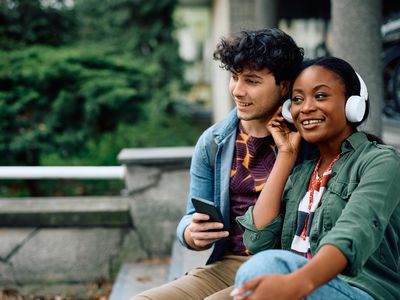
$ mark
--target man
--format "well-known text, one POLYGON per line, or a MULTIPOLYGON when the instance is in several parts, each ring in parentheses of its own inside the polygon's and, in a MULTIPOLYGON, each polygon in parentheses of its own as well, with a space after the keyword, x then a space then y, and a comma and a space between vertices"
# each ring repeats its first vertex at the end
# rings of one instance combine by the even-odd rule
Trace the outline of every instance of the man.
POLYGON ((194 250, 203 250, 215 245, 206 267, 193 270, 186 275, 165 285, 145 292, 131 299, 172 299, 176 300, 185 299, 231 299, 230 295, 237 268, 248 259, 248 254, 243 244, 241 230, 235 221, 235 217, 242 215, 246 212, 248 207, 254 204, 271 170, 275 160, 274 143, 266 125, 286 97, 289 89, 289 81, 295 68, 303 59, 303 50, 297 46, 291 37, 276 28, 254 31, 244 31, 237 35, 227 39, 222 39, 214 53, 214 59, 219 60, 222 67, 231 72, 229 90, 236 106, 227 118, 206 130, 199 139, 196 145, 191 164, 191 181, 186 215, 181 220, 177 229, 177 235, 182 245, 194 250), (208 222, 209 216, 204 214, 196 213, 191 201, 192 196, 212 201, 221 212, 225 223, 208 222))

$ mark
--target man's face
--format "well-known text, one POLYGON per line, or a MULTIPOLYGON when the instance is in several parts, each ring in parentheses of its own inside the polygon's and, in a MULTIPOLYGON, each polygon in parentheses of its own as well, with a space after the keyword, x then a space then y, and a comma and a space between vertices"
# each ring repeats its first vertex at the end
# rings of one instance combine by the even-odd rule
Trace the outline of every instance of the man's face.
POLYGON ((237 107, 237 112, 238 118, 245 121, 260 120, 268 120, 274 113, 280 104, 280 100, 287 92, 288 84, 287 82, 283 82, 278 85, 276 84, 274 75, 267 69, 265 69, 258 71, 247 69, 243 69, 243 71, 239 73, 232 72, 229 87, 230 93, 237 107))

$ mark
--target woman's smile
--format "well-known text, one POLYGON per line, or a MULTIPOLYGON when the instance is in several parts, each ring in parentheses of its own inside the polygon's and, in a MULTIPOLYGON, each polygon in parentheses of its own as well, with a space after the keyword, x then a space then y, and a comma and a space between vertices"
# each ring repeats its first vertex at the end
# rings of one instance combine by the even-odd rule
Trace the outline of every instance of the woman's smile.
POLYGON ((305 119, 307 120, 303 120, 300 122, 303 127, 303 128, 307 129, 311 129, 318 125, 324 121, 323 119, 305 119))

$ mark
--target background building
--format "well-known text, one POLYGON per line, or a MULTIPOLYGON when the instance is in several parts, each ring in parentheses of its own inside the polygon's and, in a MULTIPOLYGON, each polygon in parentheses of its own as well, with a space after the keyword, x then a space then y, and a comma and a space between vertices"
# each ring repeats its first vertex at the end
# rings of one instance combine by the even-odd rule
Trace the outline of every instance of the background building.
POLYGON ((227 90, 229 74, 218 66, 212 59, 213 50, 221 37, 245 29, 253 29, 267 27, 278 27, 292 36, 305 51, 305 56, 309 58, 326 55, 334 55, 344 58, 354 65, 358 72, 362 74, 369 88, 372 112, 366 127, 377 135, 381 135, 381 112, 391 119, 400 119, 400 2, 385 0, 352 1, 348 0, 310 0, 304 1, 286 0, 282 1, 272 0, 182 0, 175 16, 180 27, 176 34, 180 42, 181 56, 190 63, 185 76, 194 85, 188 97, 191 101, 200 103, 213 112, 213 122, 222 119, 234 107, 227 90))

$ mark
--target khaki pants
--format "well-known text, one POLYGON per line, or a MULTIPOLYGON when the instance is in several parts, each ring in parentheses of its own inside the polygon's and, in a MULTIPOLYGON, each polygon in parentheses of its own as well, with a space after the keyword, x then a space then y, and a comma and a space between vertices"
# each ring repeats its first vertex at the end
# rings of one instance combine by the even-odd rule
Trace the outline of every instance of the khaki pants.
POLYGON ((185 275, 173 281, 159 287, 151 289, 131 298, 130 300, 201 300, 205 299, 210 300, 217 300, 231 299, 230 295, 229 295, 233 288, 236 272, 240 265, 250 257, 246 256, 226 255, 222 260, 212 264, 192 270, 185 275))

